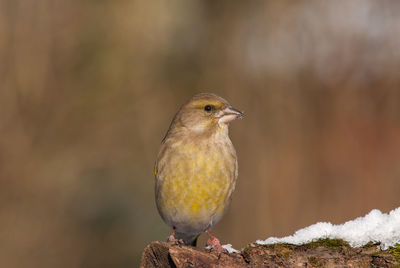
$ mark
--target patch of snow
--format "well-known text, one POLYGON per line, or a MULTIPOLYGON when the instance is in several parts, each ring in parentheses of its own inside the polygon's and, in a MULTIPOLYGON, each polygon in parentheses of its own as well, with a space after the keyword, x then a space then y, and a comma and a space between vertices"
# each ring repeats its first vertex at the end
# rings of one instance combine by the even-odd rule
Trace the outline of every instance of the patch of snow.
POLYGON ((228 250, 229 253, 239 253, 241 252, 233 248, 231 244, 225 244, 227 245, 222 245, 223 248, 227 250, 228 250))
POLYGON ((321 238, 342 239, 348 242, 353 247, 360 247, 371 241, 375 243, 381 243, 381 248, 384 250, 400 242, 400 206, 387 214, 375 209, 370 212, 366 216, 357 218, 340 225, 335 225, 325 222, 320 222, 296 231, 294 235, 281 238, 271 237, 265 240, 257 240, 257 243, 263 245, 267 244, 284 243, 299 245, 315 241, 321 238))

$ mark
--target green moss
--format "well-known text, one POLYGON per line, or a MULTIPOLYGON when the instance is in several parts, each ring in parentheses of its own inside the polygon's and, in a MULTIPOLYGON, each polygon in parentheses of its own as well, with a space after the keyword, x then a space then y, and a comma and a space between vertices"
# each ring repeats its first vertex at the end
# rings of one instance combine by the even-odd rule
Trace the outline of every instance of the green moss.
POLYGON ((363 248, 367 248, 377 245, 379 245, 379 243, 376 243, 371 241, 369 242, 363 246, 363 248))
POLYGON ((269 250, 273 252, 276 256, 281 258, 285 260, 289 259, 293 250, 297 247, 296 245, 280 243, 275 243, 277 244, 259 245, 255 246, 251 244, 246 246, 242 251, 242 254, 248 254, 253 250, 258 247, 258 248, 262 248, 264 250, 269 250))
POLYGON ((392 255, 393 255, 397 262, 398 262, 397 266, 398 264, 400 267, 400 244, 397 244, 393 247, 389 247, 389 249, 387 249, 387 253, 388 252, 392 255))
POLYGON ((316 247, 321 246, 332 249, 336 249, 342 247, 350 247, 350 245, 345 241, 341 239, 334 239, 326 238, 322 238, 315 241, 311 242, 305 245, 311 248, 315 248, 316 247))
POLYGON ((278 243, 274 244, 262 245, 264 246, 262 247, 273 250, 278 251, 285 249, 287 249, 292 250, 296 248, 296 245, 283 243, 278 243))
POLYGON ((369 242, 363 246, 362 247, 362 251, 364 254, 368 254, 373 256, 374 255, 379 255, 382 251, 380 247, 380 243, 378 242, 373 242, 371 241, 369 242))
POLYGON ((281 258, 286 260, 290 258, 292 252, 296 247, 295 245, 282 243, 275 243, 277 244, 263 245, 263 248, 268 249, 269 249, 275 252, 277 256, 281 257, 281 258))

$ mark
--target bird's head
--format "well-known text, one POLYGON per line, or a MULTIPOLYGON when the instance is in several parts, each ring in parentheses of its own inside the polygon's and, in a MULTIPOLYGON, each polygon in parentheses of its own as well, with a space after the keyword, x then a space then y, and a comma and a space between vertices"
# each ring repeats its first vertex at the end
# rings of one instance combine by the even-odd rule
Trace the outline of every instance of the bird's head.
POLYGON ((201 93, 192 97, 189 101, 184 104, 178 112, 174 121, 188 129, 199 134, 215 130, 219 127, 225 128, 230 122, 243 116, 243 113, 233 107, 224 99, 214 94, 208 93, 201 93))

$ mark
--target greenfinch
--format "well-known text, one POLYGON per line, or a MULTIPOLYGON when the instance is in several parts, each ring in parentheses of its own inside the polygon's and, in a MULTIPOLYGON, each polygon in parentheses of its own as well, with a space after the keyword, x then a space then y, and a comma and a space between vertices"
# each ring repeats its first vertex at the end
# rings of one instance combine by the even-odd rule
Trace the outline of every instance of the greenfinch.
POLYGON ((157 157, 154 171, 156 180, 155 187, 155 199, 158 210, 163 220, 173 229, 168 241, 181 241, 189 245, 195 245, 198 236, 205 231, 211 236, 206 244, 219 251, 224 251, 218 239, 208 231, 221 220, 231 201, 238 173, 238 167, 236 151, 228 135, 228 127, 230 122, 243 116, 242 112, 234 108, 224 99, 214 94, 208 93, 201 93, 194 96, 184 104, 175 115, 163 140, 157 157))

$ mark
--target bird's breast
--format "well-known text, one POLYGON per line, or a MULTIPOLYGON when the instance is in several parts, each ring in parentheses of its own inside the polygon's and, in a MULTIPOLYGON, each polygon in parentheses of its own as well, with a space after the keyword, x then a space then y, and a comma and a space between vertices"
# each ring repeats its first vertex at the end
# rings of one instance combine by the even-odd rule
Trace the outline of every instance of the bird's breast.
POLYGON ((159 196, 163 201, 163 209, 167 214, 172 213, 174 218, 183 218, 187 217, 196 218, 209 218, 215 215, 222 215, 226 205, 228 205, 231 193, 234 188, 237 170, 236 153, 228 137, 228 140, 198 143, 189 142, 176 144, 173 148, 169 148, 170 152, 164 152, 165 155, 158 165, 158 178, 160 185, 159 192, 159 196))

